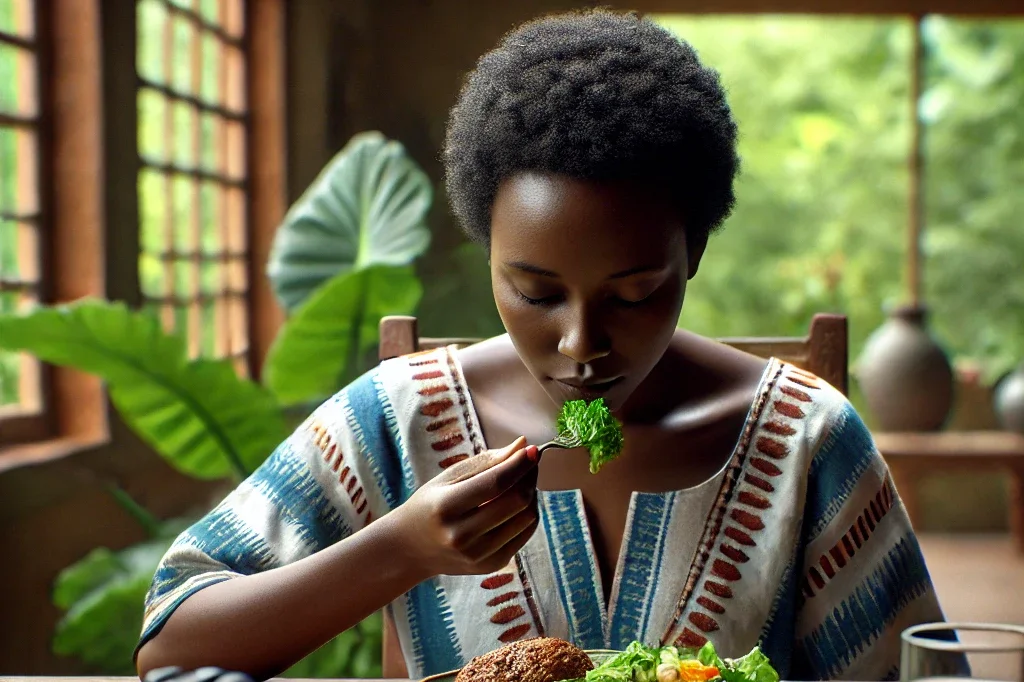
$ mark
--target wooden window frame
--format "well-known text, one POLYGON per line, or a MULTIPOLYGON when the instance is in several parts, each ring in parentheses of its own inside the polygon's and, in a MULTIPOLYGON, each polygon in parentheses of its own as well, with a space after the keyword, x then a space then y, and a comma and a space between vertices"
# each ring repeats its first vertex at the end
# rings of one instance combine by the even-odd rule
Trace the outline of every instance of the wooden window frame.
MULTIPOLYGON (((0 42, 31 53, 34 61, 34 84, 36 99, 36 111, 30 115, 0 115, 5 127, 31 129, 35 134, 35 169, 31 181, 35 189, 37 206, 29 215, 21 215, 16 211, 3 217, 17 223, 30 222, 34 224, 37 253, 33 254, 38 270, 35 278, 0 281, 0 290, 14 292, 33 290, 36 300, 46 301, 50 280, 49 247, 52 240, 48 197, 51 177, 48 165, 49 157, 45 150, 50 125, 49 77, 49 46, 45 3, 31 0, 33 35, 27 38, 15 33, 2 33, 0 42)), ((50 368, 43 363, 23 363, 19 393, 24 398, 26 380, 25 371, 30 372, 32 408, 19 404, 0 406, 0 443, 23 442, 45 439, 52 431, 50 415, 53 377, 50 368)))
MULTIPOLYGON (((228 35, 209 24, 202 24, 232 46, 241 49, 244 59, 245 114, 224 110, 218 112, 229 120, 244 122, 245 174, 243 181, 227 183, 246 191, 242 216, 245 232, 246 257, 245 261, 246 291, 242 294, 245 301, 247 347, 242 361, 246 375, 258 380, 261 367, 284 316, 266 277, 266 267, 275 231, 287 209, 286 156, 285 74, 286 0, 243 0, 244 31, 240 39, 228 35)), ((139 85, 171 96, 181 102, 189 99, 171 88, 136 76, 139 85)), ((138 159, 139 166, 170 172, 181 171, 169 163, 161 166, 138 159)), ((187 10, 178 10, 179 14, 194 22, 203 20, 187 10)), ((197 102, 201 110, 211 110, 210 104, 197 102)), ((227 291, 225 295, 238 297, 242 292, 227 291)), ((225 179, 211 174, 210 179, 220 181, 225 179)), ((141 287, 136 295, 142 300, 141 287)))
POLYGON ((150 244, 139 252, 163 269, 161 290, 141 291, 146 305, 158 311, 166 329, 174 329, 185 337, 190 357, 229 359, 243 376, 250 374, 250 252, 248 150, 250 120, 248 35, 251 28, 245 15, 249 3, 244 0, 219 0, 216 21, 209 21, 195 0, 183 4, 174 0, 140 0, 159 8, 163 18, 160 65, 155 73, 136 61, 139 107, 144 96, 161 103, 164 134, 160 151, 139 147, 140 192, 146 178, 161 185, 164 196, 164 214, 154 226, 140 220, 139 230, 159 234, 161 245, 150 244), (215 93, 205 93, 206 59, 215 58, 215 93), (182 188, 191 196, 187 215, 179 214, 178 192, 182 188), (179 52, 177 31, 185 26, 190 38, 187 52, 179 52), (176 68, 186 61, 190 64, 189 84, 177 81, 176 68), (185 130, 179 130, 178 113, 188 112, 185 130), (217 248, 205 242, 212 225, 217 248), (179 290, 181 271, 187 272, 188 284, 179 290), (177 157, 183 147, 190 148, 188 161, 177 157), (212 138, 204 136, 204 126, 212 125, 212 138), (212 338, 204 339, 212 321, 212 338), (213 164, 204 164, 212 151, 213 164), (211 347, 203 348, 204 340, 213 342, 211 347), (214 200, 204 208, 204 197, 214 200), (216 283, 206 280, 213 273, 216 283))
MULTIPOLYGON (((100 196, 102 170, 100 104, 100 66, 96 34, 98 11, 91 1, 56 0, 36 3, 37 56, 39 69, 39 167, 40 233, 39 237, 41 281, 38 299, 44 304, 102 294, 101 267, 102 214, 100 196)), ((20 452, 33 461, 55 450, 67 450, 70 445, 99 442, 104 429, 99 408, 102 395, 99 380, 68 369, 43 365, 41 369, 41 412, 30 416, 5 417, 2 421, 0 468, 10 464, 9 456, 20 452)))
MULTIPOLYGON (((40 205, 46 221, 40 241, 42 279, 39 299, 47 305, 90 296, 121 300, 136 308, 142 300, 138 271, 140 217, 135 187, 140 165, 137 144, 136 0, 40 0, 36 18, 39 49, 41 140, 39 170, 52 180, 40 186, 40 205)), ((246 131, 248 192, 245 210, 249 252, 246 267, 249 278, 249 375, 255 378, 283 317, 264 272, 275 230, 287 207, 285 168, 285 0, 246 0, 244 50, 247 64, 245 82, 250 123, 246 131)), ((17 421, 21 417, 0 417, 0 471, 93 449, 110 441, 111 406, 99 379, 70 369, 43 365, 42 374, 45 409, 34 423, 17 421)))

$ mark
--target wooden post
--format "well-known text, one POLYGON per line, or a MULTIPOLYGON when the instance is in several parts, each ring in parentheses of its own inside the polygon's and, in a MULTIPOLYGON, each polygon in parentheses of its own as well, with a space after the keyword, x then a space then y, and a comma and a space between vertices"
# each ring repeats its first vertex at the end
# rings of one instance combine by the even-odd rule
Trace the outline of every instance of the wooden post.
POLYGON ((913 19, 911 57, 912 62, 910 85, 911 133, 909 160, 909 194, 908 198, 909 222, 907 249, 907 262, 908 292, 910 303, 914 308, 920 307, 922 299, 921 243, 923 227, 923 214, 924 210, 922 186, 923 160, 922 150, 923 132, 920 117, 920 100, 922 88, 924 61, 923 47, 921 39, 921 27, 924 15, 914 15, 913 19))

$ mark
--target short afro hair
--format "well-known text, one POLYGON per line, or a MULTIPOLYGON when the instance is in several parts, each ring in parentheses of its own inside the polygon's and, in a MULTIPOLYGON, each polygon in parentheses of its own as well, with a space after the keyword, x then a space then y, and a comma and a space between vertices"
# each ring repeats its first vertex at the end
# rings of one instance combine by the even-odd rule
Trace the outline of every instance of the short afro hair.
POLYGON ((468 76, 449 119, 443 156, 447 190, 452 207, 468 237, 489 247, 492 206, 500 181, 520 171, 540 171, 599 181, 633 180, 660 189, 679 209, 689 240, 704 240, 727 219, 735 202, 733 182, 740 166, 736 150, 737 130, 717 72, 701 64, 693 48, 647 18, 604 10, 591 10, 536 19, 508 33, 497 48, 484 55, 468 76))

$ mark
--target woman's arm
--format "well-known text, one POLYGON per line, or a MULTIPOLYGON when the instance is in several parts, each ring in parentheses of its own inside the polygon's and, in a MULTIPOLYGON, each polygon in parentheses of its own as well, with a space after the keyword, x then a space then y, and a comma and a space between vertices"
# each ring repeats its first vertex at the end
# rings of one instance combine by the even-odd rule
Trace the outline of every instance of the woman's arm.
POLYGON ((504 450, 483 453, 451 467, 419 489, 405 504, 329 547, 285 566, 216 582, 189 595, 138 652, 137 665, 140 676, 158 667, 177 666, 187 669, 209 666, 241 671, 259 679, 273 676, 424 580, 440 574, 485 574, 501 568, 526 542, 536 528, 536 447, 527 448, 520 438, 504 450))
POLYGON ((278 674, 323 644, 429 577, 423 567, 402 554, 407 542, 403 539, 401 510, 396 510, 333 546, 297 562, 261 573, 219 582, 201 590, 185 600, 169 618, 159 633, 140 648, 137 664, 140 677, 152 669, 173 665, 188 669, 211 665, 245 672, 259 679, 278 674))

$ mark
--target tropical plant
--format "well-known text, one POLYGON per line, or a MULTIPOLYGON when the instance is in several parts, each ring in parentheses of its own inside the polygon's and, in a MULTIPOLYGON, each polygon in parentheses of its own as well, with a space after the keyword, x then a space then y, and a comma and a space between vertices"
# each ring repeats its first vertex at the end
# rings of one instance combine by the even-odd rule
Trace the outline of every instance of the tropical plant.
POLYGON ((288 213, 276 234, 268 266, 268 273, 276 295, 289 312, 293 312, 329 279, 343 273, 376 265, 406 265, 424 253, 431 241, 426 219, 432 199, 432 187, 427 176, 406 153, 400 142, 386 140, 379 132, 358 134, 325 168, 288 213))
MULTIPOLYGON (((245 479, 287 435, 286 408, 302 409, 326 397, 373 364, 380 316, 415 312, 422 290, 410 263, 426 249, 430 236, 424 224, 433 193, 426 177, 399 144, 376 133, 358 134, 329 164, 288 213, 279 229, 268 273, 291 314, 280 330, 263 369, 264 386, 237 375, 229 359, 190 359, 182 335, 165 331, 153 310, 132 311, 122 303, 88 299, 20 314, 0 314, 0 348, 31 353, 41 360, 95 374, 106 382, 112 401, 125 423, 177 470, 199 479, 245 479)), ((99 547, 59 574, 52 601, 65 612, 52 641, 55 652, 80 659, 85 667, 106 674, 133 674, 132 653, 140 631, 144 597, 161 557, 175 537, 194 519, 159 520, 114 485, 110 492, 146 531, 146 541, 119 551, 99 547)), ((380 675, 380 618, 376 616, 340 635, 285 674, 303 677, 371 677, 380 675)))

